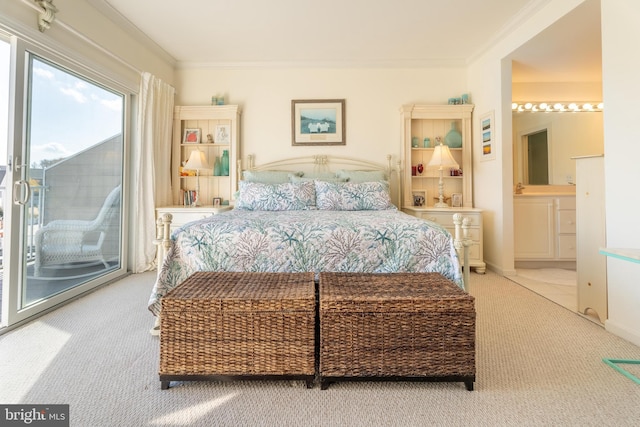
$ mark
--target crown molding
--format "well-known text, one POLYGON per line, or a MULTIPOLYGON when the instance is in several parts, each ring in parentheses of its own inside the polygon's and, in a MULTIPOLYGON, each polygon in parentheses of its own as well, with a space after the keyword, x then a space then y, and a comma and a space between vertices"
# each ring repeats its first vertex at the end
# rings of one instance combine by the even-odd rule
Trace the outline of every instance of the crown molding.
POLYGON ((85 0, 89 4, 101 14, 118 26, 124 32, 129 35, 148 49, 165 61, 175 67, 177 63, 176 59, 172 56, 152 39, 121 14, 105 0, 85 0))

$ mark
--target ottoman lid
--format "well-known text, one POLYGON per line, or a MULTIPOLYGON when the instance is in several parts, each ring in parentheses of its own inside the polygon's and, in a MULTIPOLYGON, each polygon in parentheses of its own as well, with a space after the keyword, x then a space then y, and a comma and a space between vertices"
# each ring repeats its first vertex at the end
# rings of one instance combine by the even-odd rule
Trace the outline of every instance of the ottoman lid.
POLYGON ((352 312, 410 312, 433 311, 474 311, 474 297, 460 288, 454 283, 438 273, 320 273, 320 309, 342 310, 352 312))
POLYGON ((315 307, 314 273, 310 273, 220 272, 196 272, 179 285, 164 296, 162 300, 162 310, 177 311, 288 311, 313 311, 315 307))

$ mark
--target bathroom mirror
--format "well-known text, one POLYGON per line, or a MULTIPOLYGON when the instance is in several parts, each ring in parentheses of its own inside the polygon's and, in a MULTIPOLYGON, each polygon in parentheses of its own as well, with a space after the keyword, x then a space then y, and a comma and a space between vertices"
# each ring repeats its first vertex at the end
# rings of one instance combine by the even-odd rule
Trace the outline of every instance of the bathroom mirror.
POLYGON ((514 112, 512 116, 514 167, 514 186, 518 183, 537 185, 571 185, 575 183, 575 175, 576 165, 572 157, 604 153, 603 134, 603 117, 602 112, 582 112, 578 113, 564 112, 514 112))

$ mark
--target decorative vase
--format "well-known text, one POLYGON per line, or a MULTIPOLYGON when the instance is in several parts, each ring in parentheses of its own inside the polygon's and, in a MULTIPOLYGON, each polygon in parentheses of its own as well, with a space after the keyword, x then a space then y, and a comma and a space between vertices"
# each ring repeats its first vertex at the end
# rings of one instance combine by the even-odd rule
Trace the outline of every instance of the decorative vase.
POLYGON ((460 132, 456 128, 456 123, 452 120, 450 130, 445 137, 445 144, 450 148, 462 148, 462 138, 460 132))
POLYGON ((423 141, 423 147, 426 148, 430 148, 431 146, 431 142, 430 138, 426 137, 423 141))
POLYGON ((421 163, 417 165, 417 171, 419 175, 423 175, 422 174, 424 170, 424 167, 422 163, 421 163))
POLYGON ((221 160, 221 175, 224 176, 229 176, 229 155, 228 150, 223 150, 223 152, 221 160))
POLYGON ((221 174, 221 164, 220 157, 216 156, 215 158, 213 171, 213 175, 216 176, 220 176, 221 174))

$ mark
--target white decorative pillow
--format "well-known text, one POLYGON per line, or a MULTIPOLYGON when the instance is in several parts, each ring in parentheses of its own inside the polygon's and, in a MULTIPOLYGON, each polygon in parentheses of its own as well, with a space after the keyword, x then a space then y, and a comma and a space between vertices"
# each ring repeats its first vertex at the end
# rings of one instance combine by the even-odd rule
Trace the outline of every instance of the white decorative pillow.
POLYGON ((239 186, 239 193, 234 209, 247 210, 279 211, 294 210, 304 210, 313 209, 315 202, 315 187, 313 182, 269 184, 245 181, 240 181, 239 186))
POLYGON ((389 192, 389 185, 387 181, 356 183, 347 182, 345 183, 334 183, 322 181, 315 181, 316 201, 316 207, 320 210, 352 211, 359 210, 378 210, 397 209, 391 202, 389 192))
POLYGON ((273 184, 284 183, 289 182, 289 176, 302 176, 304 172, 281 171, 273 170, 259 171, 243 170, 243 181, 254 182, 273 184))
POLYGON ((358 183, 380 181, 385 181, 389 180, 384 171, 371 171, 349 170, 339 170, 335 173, 337 177, 345 181, 358 183))

